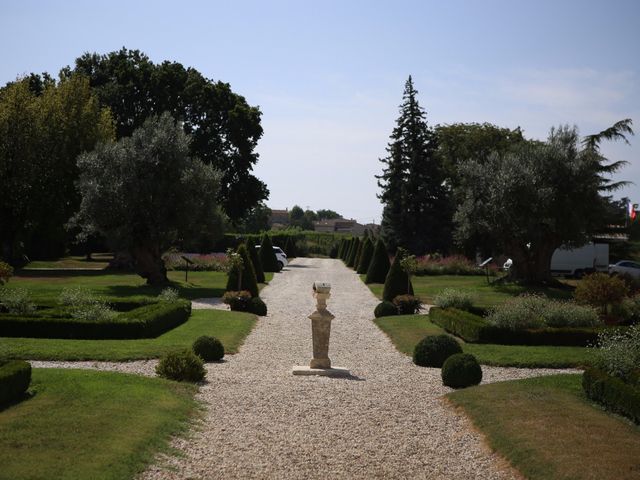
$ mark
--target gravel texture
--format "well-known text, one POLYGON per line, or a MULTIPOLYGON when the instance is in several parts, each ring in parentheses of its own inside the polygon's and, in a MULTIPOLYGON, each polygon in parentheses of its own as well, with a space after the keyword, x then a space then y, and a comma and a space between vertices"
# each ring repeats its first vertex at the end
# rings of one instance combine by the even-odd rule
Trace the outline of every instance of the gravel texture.
MULTIPOLYGON (((207 382, 201 387, 198 397, 205 407, 203 416, 188 438, 174 439, 173 444, 180 454, 162 457, 141 475, 140 479, 234 479, 263 478, 312 479, 353 478, 506 479, 520 477, 501 458, 491 452, 465 416, 451 407, 442 397, 451 390, 441 384, 440 370, 414 366, 410 358, 396 351, 390 341, 371 321, 377 300, 354 273, 335 259, 298 259, 274 278, 261 294, 269 309, 269 316, 260 319, 239 353, 229 357, 222 363, 208 365, 207 382), (333 286, 328 308, 336 317, 333 322, 330 349, 333 365, 349 368, 354 376, 349 379, 292 376, 291 369, 293 365, 307 365, 311 357, 311 336, 309 314, 315 309, 310 287, 315 280, 331 282, 333 286)), ((485 383, 555 373, 559 371, 483 367, 485 383)), ((136 363, 142 364, 139 373, 148 374, 152 369, 152 362, 109 364, 86 362, 91 366, 137 371, 136 363)))

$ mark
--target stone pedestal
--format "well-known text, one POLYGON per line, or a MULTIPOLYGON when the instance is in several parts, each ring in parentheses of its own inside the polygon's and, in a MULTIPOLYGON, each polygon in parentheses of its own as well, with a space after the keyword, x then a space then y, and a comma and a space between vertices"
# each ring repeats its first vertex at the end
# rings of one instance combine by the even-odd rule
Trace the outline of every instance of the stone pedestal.
POLYGON ((335 317, 327 309, 326 304, 327 300, 330 296, 330 285, 322 282, 314 282, 314 294, 317 303, 316 310, 307 318, 311 319, 313 348, 313 358, 311 359, 309 367, 303 366, 295 366, 291 372, 295 375, 347 376, 351 375, 349 371, 343 368, 332 368, 330 359, 328 355, 331 326, 331 322, 335 317))

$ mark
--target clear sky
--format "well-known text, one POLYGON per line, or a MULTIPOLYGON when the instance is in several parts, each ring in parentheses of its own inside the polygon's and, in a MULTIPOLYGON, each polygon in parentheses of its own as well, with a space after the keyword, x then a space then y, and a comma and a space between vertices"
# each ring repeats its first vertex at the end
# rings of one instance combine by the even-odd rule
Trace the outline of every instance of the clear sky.
POLYGON ((602 150, 611 159, 631 162, 617 177, 638 183, 616 194, 640 201, 640 0, 572 1, 565 0, 397 1, 231 1, 221 2, 112 0, 108 2, 0 0, 0 83, 30 72, 57 72, 85 51, 104 53, 124 47, 143 50, 154 61, 173 60, 196 68, 208 77, 225 82, 263 112, 264 135, 257 148, 261 157, 255 171, 271 190, 268 206, 280 209, 297 204, 314 209, 329 208, 364 222, 379 221, 381 211, 374 174, 380 173, 380 162, 397 114, 405 80, 411 73, 430 124, 461 122, 488 122, 507 127, 522 127, 527 137, 544 139, 552 125, 576 124, 583 134, 595 133, 624 118, 633 118, 638 135, 631 138, 632 145, 608 144, 602 150))

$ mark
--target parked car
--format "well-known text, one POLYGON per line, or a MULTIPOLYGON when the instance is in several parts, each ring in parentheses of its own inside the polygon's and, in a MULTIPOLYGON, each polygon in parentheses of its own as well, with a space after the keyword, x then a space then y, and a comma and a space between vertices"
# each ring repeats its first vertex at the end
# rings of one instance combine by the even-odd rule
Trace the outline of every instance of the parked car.
POLYGON ((622 260, 613 265, 609 265, 609 274, 619 274, 626 273, 636 278, 640 278, 640 263, 634 261, 626 260, 622 260))
MULTIPOLYGON (((287 256, 283 250, 279 247, 275 246, 273 246, 274 253, 275 253, 279 268, 281 270, 288 265, 287 256)), ((256 245, 255 247, 258 252, 261 246, 261 245, 256 245)))

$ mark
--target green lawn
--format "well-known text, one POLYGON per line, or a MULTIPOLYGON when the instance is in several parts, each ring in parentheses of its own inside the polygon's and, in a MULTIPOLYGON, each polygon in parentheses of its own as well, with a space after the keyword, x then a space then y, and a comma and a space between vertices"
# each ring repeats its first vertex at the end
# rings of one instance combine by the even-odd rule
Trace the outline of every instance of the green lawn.
POLYGON ((112 253, 97 253, 92 255, 92 260, 87 260, 85 256, 71 256, 65 257, 55 260, 46 260, 32 261, 25 266, 25 268, 52 268, 56 269, 73 268, 100 269, 106 268, 113 257, 112 253))
MULTIPOLYGON (((473 354, 481 364, 500 366, 531 367, 544 367, 557 368, 581 366, 589 364, 593 353, 590 349, 579 347, 533 346, 478 344, 465 343, 458 339, 464 351, 473 354)), ((386 333, 398 350, 410 356, 412 355, 415 345, 425 336, 447 333, 442 329, 429 321, 427 316, 421 315, 405 315, 378 318, 374 321, 379 328, 386 333)))
MULTIPOLYGON (((82 272, 57 270, 45 271, 36 271, 22 270, 7 283, 7 288, 22 288, 27 289, 36 303, 55 303, 61 290, 68 287, 80 287, 88 289, 97 295, 111 297, 156 296, 163 289, 160 287, 152 287, 145 284, 145 280, 137 274, 131 273, 113 273, 98 270, 94 272, 90 271, 82 272)), ((169 271, 168 275, 173 287, 179 291, 181 297, 188 299, 207 297, 221 297, 225 290, 227 279, 226 273, 220 272, 188 272, 188 282, 184 282, 185 272, 175 271, 169 271)), ((272 279, 274 273, 265 273, 267 282, 272 279)))
POLYGON ((30 398, 0 410, 0 480, 74 480, 83 479, 102 480, 131 479, 153 460, 153 456, 160 451, 168 451, 169 438, 184 431, 195 410, 196 404, 193 398, 196 388, 191 385, 132 375, 84 370, 34 369, 30 398))
MULTIPOLYGON (((486 278, 482 276, 443 275, 441 276, 427 276, 413 277, 412 281, 414 288, 414 293, 422 299, 426 304, 433 304, 434 298, 439 292, 447 288, 451 288, 470 292, 474 298, 474 305, 484 309, 502 302, 509 298, 527 292, 534 293, 540 293, 553 298, 571 298, 571 291, 553 288, 533 289, 513 284, 503 285, 488 285, 486 278)), ((382 296, 383 284, 368 284, 369 289, 379 298, 382 296)), ((363 282, 365 276, 361 275, 363 282)))
POLYGON ((223 343, 226 353, 232 354, 237 352, 240 346, 255 324, 257 318, 251 314, 218 310, 194 310, 188 321, 156 338, 128 340, 78 340, 27 338, 0 338, 0 357, 39 360, 93 360, 116 361, 156 358, 171 350, 190 347, 195 339, 202 335, 209 335, 217 338, 223 343))
POLYGON ((570 479, 593 480, 607 479, 628 480, 640 478, 640 427, 604 411, 598 406, 591 403, 583 394, 580 375, 555 375, 553 376, 483 385, 454 392, 448 395, 453 404, 463 408, 475 425, 487 436, 490 447, 505 457, 527 478, 533 480, 566 480, 570 479))

